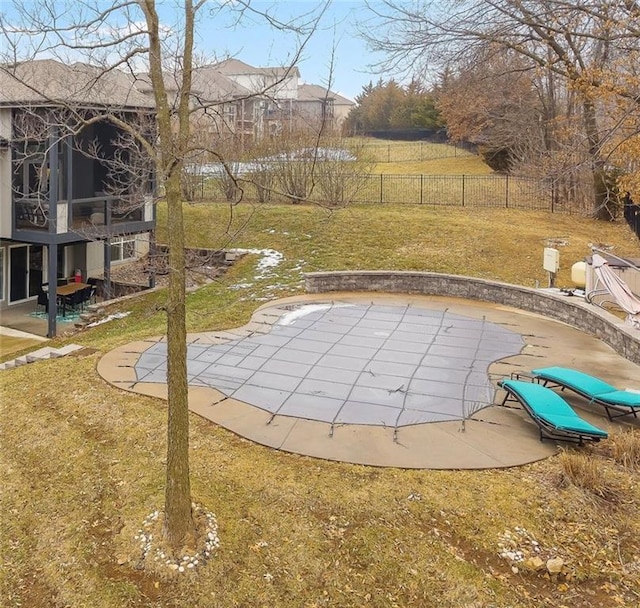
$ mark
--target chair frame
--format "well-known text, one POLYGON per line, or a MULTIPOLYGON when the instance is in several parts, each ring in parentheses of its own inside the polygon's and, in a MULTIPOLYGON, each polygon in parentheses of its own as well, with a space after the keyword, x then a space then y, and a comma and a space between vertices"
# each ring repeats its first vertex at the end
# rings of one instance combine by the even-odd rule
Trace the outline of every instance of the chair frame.
MULTIPOLYGON (((545 438, 575 443, 582 445, 586 441, 598 442, 602 439, 606 439, 609 435, 604 431, 601 432, 605 434, 590 433, 587 431, 560 429, 550 421, 545 419, 514 387, 505 384, 506 380, 525 382, 521 379, 524 375, 515 373, 508 379, 498 380, 498 385, 506 394, 500 406, 509 407, 506 402, 516 402, 520 405, 538 426, 541 443, 545 438)), ((577 418, 584 421, 569 405, 561 396, 539 383, 533 378, 530 383, 537 384, 549 391, 553 398, 562 400, 567 407, 575 414, 577 418)))
MULTIPOLYGON (((615 419, 632 415, 634 418, 638 418, 638 411, 640 411, 640 407, 636 407, 623 404, 613 404, 598 398, 598 396, 582 390, 578 386, 547 377, 540 371, 544 372, 544 369, 531 371, 531 377, 544 386, 551 389, 559 387, 561 392, 567 389, 586 399, 591 403, 595 403, 602 406, 605 410, 608 418, 611 422, 615 419), (612 410, 619 413, 612 415, 612 410)), ((585 375, 590 375, 583 372, 579 372, 585 375)), ((569 370, 573 372, 579 370, 569 370)))
POLYGON ((48 294, 44 289, 40 288, 41 289, 37 292, 36 307, 36 313, 40 306, 44 307, 44 312, 48 313, 49 309, 49 298, 48 294))

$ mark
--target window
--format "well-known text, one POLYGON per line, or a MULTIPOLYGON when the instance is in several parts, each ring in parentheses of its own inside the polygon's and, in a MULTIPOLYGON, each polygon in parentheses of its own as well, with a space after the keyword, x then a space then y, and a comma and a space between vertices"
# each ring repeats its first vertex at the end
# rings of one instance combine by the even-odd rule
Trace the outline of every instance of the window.
POLYGON ((225 104, 224 109, 224 120, 225 124, 230 125, 234 125, 236 120, 236 105, 231 105, 225 104))
POLYGON ((117 262, 136 259, 136 237, 121 237, 112 240, 110 248, 111 254, 111 262, 117 262))
POLYGON ((322 102, 322 118, 333 118, 334 112, 334 103, 332 99, 327 99, 322 102))

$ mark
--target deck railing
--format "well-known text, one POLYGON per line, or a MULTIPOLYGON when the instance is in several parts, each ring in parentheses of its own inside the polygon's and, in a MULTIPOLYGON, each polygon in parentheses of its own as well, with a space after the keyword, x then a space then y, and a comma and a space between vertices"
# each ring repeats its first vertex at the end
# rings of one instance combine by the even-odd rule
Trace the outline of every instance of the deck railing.
MULTIPOLYGON (((58 232, 85 231, 95 228, 100 228, 112 224, 120 224, 144 221, 144 204, 135 204, 125 198, 113 196, 72 199, 66 222, 64 217, 58 217, 58 232)), ((49 232, 49 202, 36 199, 19 199, 14 202, 16 229, 49 232)), ((65 215, 66 201, 58 201, 58 213, 65 215)))

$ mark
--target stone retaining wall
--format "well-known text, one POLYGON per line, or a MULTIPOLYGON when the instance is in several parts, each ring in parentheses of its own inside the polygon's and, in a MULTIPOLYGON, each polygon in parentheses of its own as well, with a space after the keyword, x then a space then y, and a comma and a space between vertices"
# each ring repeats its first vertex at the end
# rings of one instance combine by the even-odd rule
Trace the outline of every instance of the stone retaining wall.
POLYGON ((559 293, 464 276, 424 272, 366 271, 337 271, 305 274, 305 286, 308 293, 359 291, 416 294, 455 297, 497 303, 532 312, 566 323, 600 339, 621 355, 640 365, 640 331, 632 328, 616 317, 601 309, 587 303, 579 297, 570 297, 559 293))

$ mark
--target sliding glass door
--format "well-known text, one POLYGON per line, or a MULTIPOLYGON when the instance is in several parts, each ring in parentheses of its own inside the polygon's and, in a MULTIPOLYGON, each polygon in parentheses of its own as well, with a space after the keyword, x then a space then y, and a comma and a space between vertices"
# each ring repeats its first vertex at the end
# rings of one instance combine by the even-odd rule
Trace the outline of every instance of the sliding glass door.
POLYGON ((9 248, 9 304, 26 300, 37 295, 42 286, 44 274, 44 249, 42 245, 18 245, 9 248))

